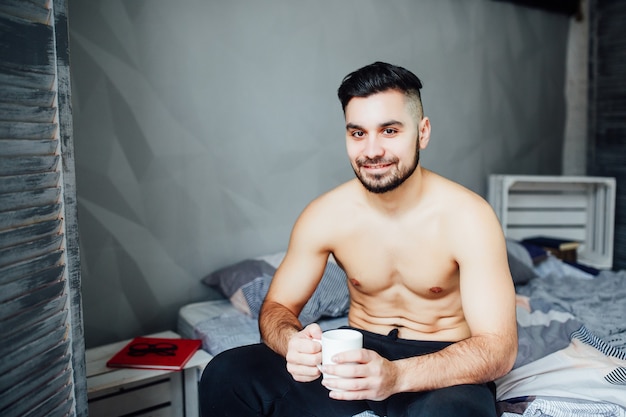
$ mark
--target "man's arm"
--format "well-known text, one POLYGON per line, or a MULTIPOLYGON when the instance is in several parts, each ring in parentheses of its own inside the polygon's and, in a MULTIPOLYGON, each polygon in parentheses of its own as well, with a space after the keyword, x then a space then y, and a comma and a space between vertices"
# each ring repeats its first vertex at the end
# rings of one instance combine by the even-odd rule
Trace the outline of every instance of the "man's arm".
POLYGON ((263 341, 272 349, 283 356, 287 356, 289 342, 303 327, 298 318, 300 312, 315 290, 322 277, 330 251, 323 244, 323 233, 319 233, 322 225, 316 223, 319 203, 314 202, 305 209, 294 226, 286 255, 274 276, 259 315, 259 327, 263 341))
POLYGON ((293 336, 302 330, 302 325, 297 316, 283 305, 275 301, 269 301, 266 299, 262 305, 259 317, 259 326, 262 338, 266 345, 279 354, 285 357, 287 356, 287 349, 289 341, 293 336))

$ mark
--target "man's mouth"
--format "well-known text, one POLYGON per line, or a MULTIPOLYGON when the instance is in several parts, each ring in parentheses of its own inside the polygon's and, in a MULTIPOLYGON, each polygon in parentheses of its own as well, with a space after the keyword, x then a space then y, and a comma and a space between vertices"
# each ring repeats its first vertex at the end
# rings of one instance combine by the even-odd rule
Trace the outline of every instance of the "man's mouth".
POLYGON ((388 168, 390 165, 391 167, 391 163, 386 163, 382 164, 364 164, 360 166, 363 168, 369 170, 376 170, 388 168))

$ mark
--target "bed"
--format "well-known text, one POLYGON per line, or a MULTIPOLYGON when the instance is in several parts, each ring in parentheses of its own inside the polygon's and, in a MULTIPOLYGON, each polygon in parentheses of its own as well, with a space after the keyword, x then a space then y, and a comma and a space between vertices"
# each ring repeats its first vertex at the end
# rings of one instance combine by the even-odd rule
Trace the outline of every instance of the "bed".
MULTIPOLYGON (((581 269, 546 253, 544 259, 536 264, 525 248, 516 241, 508 240, 509 261, 516 285, 519 350, 513 371, 496 382, 499 415, 504 417, 523 416, 626 416, 626 271, 581 269)), ((201 339, 205 350, 214 355, 229 348, 260 342, 257 324, 258 311, 272 274, 283 254, 279 253, 270 256, 248 259, 214 272, 205 278, 205 282, 223 292, 225 298, 186 305, 179 310, 178 333, 185 337, 201 339)), ((304 324, 318 321, 324 330, 347 324, 347 288, 341 289, 342 271, 332 260, 327 265, 322 282, 300 317, 304 324)))
MULTIPOLYGON (((519 225, 511 226, 512 219, 520 219, 519 213, 514 213, 506 222, 504 229, 514 231, 507 234, 507 248, 509 263, 517 294, 517 315, 519 343, 518 355, 512 371, 496 381, 498 416, 505 417, 626 416, 626 272, 599 268, 607 264, 607 252, 613 249, 606 244, 587 243, 578 250, 586 256, 579 263, 563 261, 544 249, 523 243, 518 234, 519 225)), ((225 298, 182 306, 179 312, 178 331, 183 337, 202 339, 204 349, 214 355, 229 348, 260 342, 257 321, 259 309, 272 277, 284 254, 277 253, 241 261, 210 273, 202 279, 204 283, 220 291, 225 298)), ((316 321, 326 330, 347 324, 348 299, 345 274, 330 258, 321 283, 299 317, 304 325, 316 321)), ((589 181, 583 181, 583 192, 571 181, 557 180, 565 185, 556 187, 561 194, 563 188, 573 190, 588 201, 587 208, 594 206, 594 218, 598 220, 602 207, 598 205, 596 192, 589 192, 589 181)), ((508 193, 521 189, 523 195, 529 194, 527 186, 508 180, 508 193)), ((548 193, 540 186, 540 194, 553 200, 554 188, 553 180, 548 193)), ((499 208, 515 212, 515 201, 506 201, 499 208)), ((587 231, 582 234, 601 240, 607 236, 587 231)), ((553 229, 555 219, 542 225, 553 229)), ((358 417, 373 416, 369 411, 358 417)), ((524 201, 521 205, 526 209, 530 206, 524 201)), ((584 221, 583 228, 593 223, 584 221)), ((536 191, 536 184, 529 188, 536 191)))

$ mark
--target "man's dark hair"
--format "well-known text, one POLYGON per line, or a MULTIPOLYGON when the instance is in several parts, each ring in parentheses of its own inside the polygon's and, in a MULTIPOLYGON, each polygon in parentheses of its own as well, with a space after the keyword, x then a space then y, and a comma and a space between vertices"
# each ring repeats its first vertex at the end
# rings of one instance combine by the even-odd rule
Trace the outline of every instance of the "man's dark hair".
POLYGON ((357 97, 364 98, 374 94, 390 90, 397 90, 416 100, 420 112, 419 117, 423 117, 420 91, 422 84, 420 80, 416 75, 402 67, 382 62, 376 62, 359 69, 347 75, 343 80, 338 90, 338 96, 344 111, 348 103, 352 98, 357 97))

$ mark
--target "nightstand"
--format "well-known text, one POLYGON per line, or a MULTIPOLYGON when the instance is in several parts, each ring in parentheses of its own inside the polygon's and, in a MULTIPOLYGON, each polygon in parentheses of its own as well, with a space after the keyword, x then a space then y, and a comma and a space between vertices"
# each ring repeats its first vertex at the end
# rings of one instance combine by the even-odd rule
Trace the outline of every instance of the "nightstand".
MULTIPOLYGON (((115 343, 86 350, 86 365, 89 417, 111 417, 128 415, 139 416, 170 417, 198 417, 198 382, 204 368, 213 357, 203 350, 198 350, 181 371, 135 369, 131 368, 108 368, 105 363, 131 340, 115 343)), ((170 331, 148 335, 152 337, 179 338, 179 334, 170 331)))

